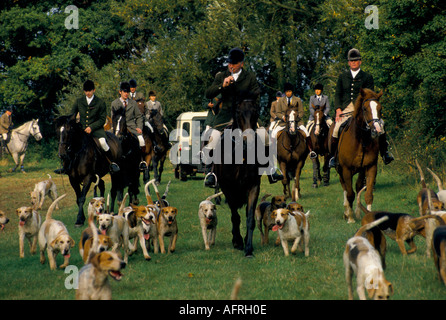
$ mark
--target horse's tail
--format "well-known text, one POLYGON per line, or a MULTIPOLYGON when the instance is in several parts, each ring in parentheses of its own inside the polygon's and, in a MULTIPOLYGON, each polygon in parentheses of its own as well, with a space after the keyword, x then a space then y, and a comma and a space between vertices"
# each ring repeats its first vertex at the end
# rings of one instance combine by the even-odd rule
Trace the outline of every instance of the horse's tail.
POLYGON ((427 188, 425 181, 424 175, 420 165, 419 164, 416 158, 415 161, 415 162, 420 174, 420 176, 422 188, 427 188))
POLYGON ((49 178, 49 180, 52 180, 52 178, 50 174, 47 174, 49 178))
MULTIPOLYGON (((357 197, 357 204, 359 207, 364 213, 365 214, 370 213, 370 212, 361 202, 361 196, 362 192, 366 190, 367 187, 365 186, 358 192, 357 197)), ((359 215, 359 211, 357 214, 359 215)))
POLYGON ((369 230, 374 227, 389 219, 390 218, 386 215, 379 219, 365 225, 359 228, 357 232, 356 231, 355 236, 361 236, 365 231, 369 230))
POLYGON ((234 284, 231 294, 231 300, 238 300, 238 295, 241 287, 242 281, 240 278, 239 279, 238 278, 234 284))
POLYGON ((164 202, 163 202, 161 197, 160 196, 158 189, 155 182, 156 180, 157 179, 153 179, 148 182, 148 183, 153 185, 153 187, 157 196, 159 203, 162 209, 164 206, 164 202))
POLYGON ((428 168, 426 168, 431 174, 435 180, 437 184, 438 188, 438 191, 440 191, 444 190, 442 184, 441 180, 440 179, 433 171, 428 168))
POLYGON ((205 199, 208 201, 209 201, 222 195, 223 193, 224 192, 219 192, 219 193, 212 195, 205 199))
POLYGON ((265 194, 261 199, 260 202, 265 202, 268 197, 272 195, 271 193, 269 193, 265 194))
POLYGON ((125 203, 129 195, 127 194, 129 193, 126 193, 123 199, 119 208, 118 215, 119 216, 123 216, 124 209, 125 207, 125 203))
POLYGON ((151 197, 150 193, 148 189, 150 182, 150 181, 146 183, 144 189, 147 201, 148 206, 149 205, 153 205, 154 203, 151 197))
POLYGON ((63 194, 63 195, 54 200, 53 202, 48 209, 46 217, 46 220, 52 219, 52 213, 54 209, 58 202, 66 196, 66 194, 63 194))

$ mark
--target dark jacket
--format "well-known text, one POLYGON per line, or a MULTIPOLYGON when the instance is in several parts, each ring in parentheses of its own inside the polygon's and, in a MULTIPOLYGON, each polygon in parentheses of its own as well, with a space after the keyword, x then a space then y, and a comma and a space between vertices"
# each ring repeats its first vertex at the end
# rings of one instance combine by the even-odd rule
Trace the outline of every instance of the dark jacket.
POLYGON ((353 80, 353 78, 350 69, 340 75, 337 82, 336 88, 334 106, 335 104, 335 109, 339 109, 344 110, 352 101, 354 105, 361 88, 366 88, 374 90, 374 81, 372 75, 361 70, 359 72, 353 80))
POLYGON ((213 128, 222 131, 232 119, 232 106, 241 92, 246 91, 259 95, 260 93, 260 89, 255 74, 244 69, 243 69, 236 82, 231 84, 225 88, 222 87, 224 79, 232 74, 228 70, 217 73, 211 86, 206 90, 205 95, 207 99, 212 99, 221 94, 221 98, 222 102, 220 110, 213 120, 213 128))
POLYGON ((104 125, 106 121, 106 105, 104 101, 95 95, 89 106, 87 102, 86 96, 77 99, 74 104, 72 108, 71 113, 75 115, 79 112, 80 118, 80 123, 83 129, 90 127, 92 131, 92 135, 97 138, 106 137, 104 129, 104 125))

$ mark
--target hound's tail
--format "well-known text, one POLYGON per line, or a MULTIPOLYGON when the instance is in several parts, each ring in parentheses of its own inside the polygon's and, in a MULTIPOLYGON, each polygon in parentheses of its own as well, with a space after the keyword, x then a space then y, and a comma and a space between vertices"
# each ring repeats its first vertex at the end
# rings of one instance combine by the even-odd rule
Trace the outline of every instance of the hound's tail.
POLYGON ((205 199, 209 201, 222 195, 223 193, 224 192, 219 192, 219 193, 212 195, 205 199))
POLYGON ((357 232, 356 231, 355 236, 361 236, 361 234, 368 230, 369 230, 374 227, 389 219, 389 217, 387 216, 383 216, 383 217, 379 219, 365 225, 359 228, 357 232))
POLYGON ((95 177, 96 175, 96 181, 93 186, 95 189, 97 187, 100 181, 100 177, 96 174, 95 177))
POLYGON ((169 186, 171 182, 171 180, 168 181, 170 182, 168 182, 164 193, 162 197, 162 199, 166 199, 169 191, 169 186))
POLYGON ((269 193, 265 194, 261 199, 260 202, 265 202, 268 197, 272 195, 271 193, 269 193))
POLYGON ((425 181, 425 178, 422 170, 421 167, 418 162, 416 158, 415 161, 415 162, 420 174, 420 176, 422 188, 427 188, 425 181))
POLYGON ((426 168, 431 174, 435 180, 437 184, 438 188, 438 191, 440 191, 444 190, 443 187, 442 183, 440 179, 433 171, 428 168, 426 168))
POLYGON ((164 206, 164 202, 163 202, 161 197, 160 196, 158 189, 155 182, 157 180, 153 179, 148 182, 150 185, 151 183, 153 187, 157 196, 157 198, 159 202, 161 208, 165 207, 164 206))
POLYGON ((365 186, 358 192, 357 197, 357 204, 359 207, 364 213, 365 214, 370 213, 370 212, 361 202, 361 197, 362 191, 363 193, 366 189, 366 186, 365 186))
POLYGON ((90 255, 87 259, 86 264, 89 263, 89 262, 93 255, 97 253, 98 249, 99 243, 98 231, 94 222, 94 216, 89 216, 88 220, 89 226, 91 230, 93 237, 92 245, 90 251, 90 255))
POLYGON ((233 287, 231 294, 231 300, 238 300, 238 295, 241 287, 242 281, 240 278, 238 279, 237 279, 233 287))
POLYGON ((148 205, 153 205, 154 203, 152 199, 148 188, 149 188, 150 182, 150 181, 146 183, 144 189, 147 202, 148 205))
POLYGON ((53 202, 48 209, 46 217, 46 220, 52 219, 52 213, 58 202, 66 196, 66 194, 63 194, 63 195, 54 200, 53 202))
POLYGON ((409 226, 412 228, 410 229, 416 230, 423 229, 421 228, 425 227, 424 222, 424 220, 429 219, 434 219, 435 223, 438 225, 445 225, 445 223, 442 218, 438 215, 433 214, 429 214, 424 216, 415 218, 410 221, 409 226))
POLYGON ((127 194, 129 193, 126 193, 123 199, 119 208, 118 215, 119 216, 123 216, 124 208, 126 207, 125 204, 129 195, 127 194))

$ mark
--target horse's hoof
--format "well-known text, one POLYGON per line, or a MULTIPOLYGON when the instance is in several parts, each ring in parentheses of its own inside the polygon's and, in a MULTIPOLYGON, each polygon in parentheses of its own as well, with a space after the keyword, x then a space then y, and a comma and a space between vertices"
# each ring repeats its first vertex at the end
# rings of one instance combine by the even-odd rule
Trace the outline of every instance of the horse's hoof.
POLYGON ((312 186, 314 188, 318 188, 318 187, 317 183, 313 183, 312 186))
POLYGON ((83 223, 76 223, 75 226, 75 228, 79 228, 83 226, 85 224, 83 223))
POLYGON ((254 258, 254 257, 253 253, 248 253, 250 254, 245 254, 245 257, 248 258, 254 258))
POLYGON ((348 218, 347 223, 349 224, 357 222, 352 218, 348 218))

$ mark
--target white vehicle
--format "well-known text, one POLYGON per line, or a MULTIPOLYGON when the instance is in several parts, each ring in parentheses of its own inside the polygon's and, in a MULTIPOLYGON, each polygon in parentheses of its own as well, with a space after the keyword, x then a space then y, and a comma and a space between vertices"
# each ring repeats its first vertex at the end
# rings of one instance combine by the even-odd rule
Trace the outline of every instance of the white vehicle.
POLYGON ((174 142, 176 147, 171 148, 171 160, 175 157, 175 161, 171 161, 176 164, 175 171, 175 177, 183 181, 187 181, 187 175, 195 176, 197 172, 204 172, 204 165, 201 163, 199 153, 202 145, 201 136, 205 128, 204 122, 205 122, 208 112, 204 111, 202 112, 184 112, 177 117, 176 133, 174 142))

